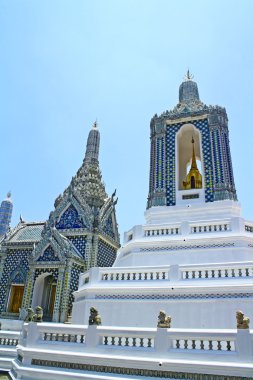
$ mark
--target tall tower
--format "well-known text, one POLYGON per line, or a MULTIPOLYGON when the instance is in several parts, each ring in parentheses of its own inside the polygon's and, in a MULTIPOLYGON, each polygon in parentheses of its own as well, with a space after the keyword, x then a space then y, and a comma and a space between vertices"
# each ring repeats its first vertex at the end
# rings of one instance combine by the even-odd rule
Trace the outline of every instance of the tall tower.
POLYGON ((187 200, 206 203, 229 199, 237 201, 229 144, 228 120, 225 108, 218 106, 207 106, 200 100, 197 83, 193 81, 193 77, 188 71, 184 81, 179 88, 179 103, 170 111, 166 111, 159 116, 155 115, 150 123, 151 139, 150 177, 147 209, 153 206, 167 206, 184 205, 187 200), (196 168, 194 175, 189 178, 188 174, 193 162, 191 141, 194 141, 194 153, 198 171, 203 183, 197 187, 195 182, 196 168), (191 184, 185 185, 187 177, 191 184))
POLYGON ((11 194, 9 191, 7 194, 7 198, 3 201, 2 202, 0 208, 0 237, 4 235, 5 235, 6 232, 8 232, 12 214, 13 204, 11 198, 11 194))
POLYGON ((107 271, 102 269, 95 276, 91 270, 92 284, 85 284, 86 273, 75 297, 73 317, 74 323, 85 323, 89 317, 89 309, 91 305, 98 309, 105 325, 128 326, 154 326, 159 310, 166 310, 171 317, 175 328, 236 328, 236 310, 242 310, 253 321, 252 301, 253 297, 253 222, 243 219, 236 195, 229 147, 227 117, 225 109, 218 106, 206 106, 199 98, 198 87, 189 72, 179 89, 179 104, 171 111, 167 111, 159 116, 155 115, 151 121, 151 150, 149 195, 144 224, 134 226, 125 233, 123 246, 119 250, 113 267, 107 271))

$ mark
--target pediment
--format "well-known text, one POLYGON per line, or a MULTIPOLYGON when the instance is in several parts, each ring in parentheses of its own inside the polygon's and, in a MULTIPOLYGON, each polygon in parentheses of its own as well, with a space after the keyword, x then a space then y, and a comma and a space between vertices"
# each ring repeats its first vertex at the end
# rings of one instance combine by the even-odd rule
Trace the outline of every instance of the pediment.
POLYGON ((62 214, 58 222, 56 222, 56 228, 60 230, 61 229, 71 229, 86 228, 86 226, 83 221, 81 217, 80 217, 76 208, 71 204, 67 207, 67 208, 62 214))
POLYGON ((48 245, 42 252, 41 254, 37 259, 38 262, 48 262, 57 261, 59 262, 60 260, 55 250, 52 246, 53 245, 48 245))
POLYGON ((33 252, 33 261, 40 263, 60 263, 65 262, 66 258, 74 258, 83 259, 82 255, 75 246, 71 240, 64 236, 54 227, 48 227, 42 239, 35 248, 33 252))
POLYGON ((74 192, 68 192, 56 203, 57 205, 56 209, 51 213, 49 219, 51 220, 51 224, 56 226, 58 230, 76 229, 85 228, 89 229, 92 227, 94 218, 92 210, 87 203, 83 200, 81 196, 77 190, 74 192))

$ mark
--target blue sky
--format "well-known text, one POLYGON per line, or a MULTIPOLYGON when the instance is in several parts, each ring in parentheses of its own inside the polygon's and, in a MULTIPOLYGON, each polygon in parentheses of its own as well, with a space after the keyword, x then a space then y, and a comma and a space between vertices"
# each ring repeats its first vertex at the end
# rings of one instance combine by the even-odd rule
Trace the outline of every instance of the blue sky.
POLYGON ((178 101, 178 89, 188 67, 198 84, 201 100, 207 104, 226 106, 229 119, 230 139, 235 181, 239 199, 242 204, 244 217, 253 220, 253 204, 251 195, 253 186, 252 171, 253 128, 252 124, 253 42, 253 1, 213 0, 200 1, 140 0, 0 0, 0 47, 1 51, 0 96, 1 147, 0 151, 1 173, 0 199, 4 198, 8 190, 12 191, 14 206, 12 225, 17 224, 20 213, 26 221, 45 220, 53 208, 54 200, 67 186, 83 161, 88 131, 97 117, 101 135, 100 163, 105 184, 109 194, 117 188, 118 197, 117 214, 121 234, 135 224, 142 223, 148 191, 149 161, 149 124, 151 117, 175 106, 178 101))

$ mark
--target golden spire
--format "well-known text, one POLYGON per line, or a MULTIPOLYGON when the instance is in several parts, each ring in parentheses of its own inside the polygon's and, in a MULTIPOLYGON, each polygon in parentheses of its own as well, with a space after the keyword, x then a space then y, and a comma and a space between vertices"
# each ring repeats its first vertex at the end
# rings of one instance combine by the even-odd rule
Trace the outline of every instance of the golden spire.
POLYGON ((192 150, 192 157, 191 170, 194 170, 192 169, 196 170, 198 169, 197 166, 195 153, 194 144, 194 139, 192 136, 192 145, 193 143, 192 150))
POLYGON ((195 189, 202 188, 202 176, 198 169, 196 159, 194 145, 194 139, 192 135, 192 139, 191 141, 193 145, 192 146, 192 158, 191 167, 189 172, 186 177, 185 181, 183 181, 183 184, 184 190, 195 189))

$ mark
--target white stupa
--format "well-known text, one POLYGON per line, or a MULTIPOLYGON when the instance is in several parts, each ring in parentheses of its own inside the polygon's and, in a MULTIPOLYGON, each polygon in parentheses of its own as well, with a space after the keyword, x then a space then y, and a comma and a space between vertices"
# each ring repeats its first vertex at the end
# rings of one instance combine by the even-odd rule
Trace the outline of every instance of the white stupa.
POLYGON ((134 326, 154 326, 159 310, 164 309, 172 318, 174 328, 235 328, 235 312, 242 309, 253 321, 253 223, 243 219, 235 188, 230 151, 226 110, 218 106, 207 106, 199 100, 198 88, 188 71, 186 78, 179 88, 179 103, 173 110, 152 118, 150 126, 151 132, 151 147, 149 191, 147 209, 145 213, 146 224, 135 226, 124 235, 124 243, 112 268, 95 268, 81 277, 79 288, 75 295, 73 323, 86 323, 90 307, 95 306, 99 311, 105 325, 134 326))

